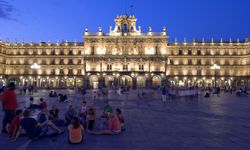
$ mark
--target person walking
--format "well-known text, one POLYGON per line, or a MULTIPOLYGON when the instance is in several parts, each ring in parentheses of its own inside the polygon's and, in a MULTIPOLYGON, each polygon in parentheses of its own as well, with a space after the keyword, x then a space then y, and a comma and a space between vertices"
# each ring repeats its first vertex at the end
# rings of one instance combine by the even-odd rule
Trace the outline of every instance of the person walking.
POLYGON ((15 91, 15 85, 12 81, 12 83, 10 83, 8 89, 5 91, 4 92, 0 98, 0 99, 2 102, 3 109, 4 113, 4 116, 2 122, 2 133, 8 133, 6 128, 8 123, 9 124, 10 124, 15 115, 15 111, 17 107, 17 101, 15 91))
POLYGON ((166 95, 167 93, 165 85, 162 89, 161 93, 162 95, 162 102, 165 103, 166 101, 166 95))

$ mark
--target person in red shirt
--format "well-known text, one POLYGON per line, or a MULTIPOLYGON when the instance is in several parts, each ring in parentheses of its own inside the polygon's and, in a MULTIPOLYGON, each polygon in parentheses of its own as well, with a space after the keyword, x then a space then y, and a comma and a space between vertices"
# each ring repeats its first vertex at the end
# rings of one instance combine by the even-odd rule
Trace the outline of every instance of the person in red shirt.
POLYGON ((8 130, 10 137, 15 137, 18 130, 19 130, 20 124, 20 118, 22 115, 23 111, 20 109, 16 111, 16 115, 13 119, 11 123, 8 128, 8 130))
POLYGON ((2 102, 3 109, 4 113, 4 117, 2 121, 2 133, 6 133, 6 134, 8 133, 6 128, 7 124, 10 124, 15 115, 15 111, 17 107, 17 101, 15 91, 15 85, 12 81, 9 86, 7 90, 3 92, 2 97, 1 95, 0 99, 2 102))

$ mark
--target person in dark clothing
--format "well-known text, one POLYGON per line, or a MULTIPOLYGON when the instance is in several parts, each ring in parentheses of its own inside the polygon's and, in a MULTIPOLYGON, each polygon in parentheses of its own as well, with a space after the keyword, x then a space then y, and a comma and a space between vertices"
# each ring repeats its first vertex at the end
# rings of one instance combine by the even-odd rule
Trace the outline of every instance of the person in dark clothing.
POLYGON ((41 113, 39 115, 39 119, 38 117, 39 122, 37 122, 34 118, 30 117, 30 112, 27 110, 25 110, 23 114, 24 118, 21 121, 20 127, 16 135, 15 140, 16 141, 20 135, 20 134, 23 128, 24 129, 30 139, 36 139, 45 136, 46 134, 43 129, 46 125, 47 126, 51 128, 57 132, 55 133, 62 134, 63 132, 63 131, 56 127, 51 121, 47 120, 47 118, 45 112, 46 109, 43 109, 41 113))

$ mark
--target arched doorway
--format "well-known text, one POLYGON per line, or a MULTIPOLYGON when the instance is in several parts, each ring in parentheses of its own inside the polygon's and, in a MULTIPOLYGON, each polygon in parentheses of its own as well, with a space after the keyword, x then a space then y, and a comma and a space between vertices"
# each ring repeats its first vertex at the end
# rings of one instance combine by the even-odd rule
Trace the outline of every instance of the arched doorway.
POLYGON ((161 77, 159 76, 154 76, 152 79, 152 86, 153 88, 157 88, 157 87, 161 86, 161 77))
POLYGON ((132 86, 132 77, 125 75, 123 77, 122 75, 119 79, 119 86, 123 87, 127 86, 131 88, 132 86))
POLYGON ((89 77, 90 87, 91 88, 97 89, 99 86, 98 76, 94 75, 93 75, 89 77))
POLYGON ((17 86, 19 86, 20 85, 19 81, 20 83, 19 79, 15 78, 11 78, 10 80, 9 78, 9 83, 13 83, 17 86))
POLYGON ((145 77, 142 76, 138 76, 137 79, 137 86, 138 88, 142 88, 146 87, 146 81, 145 77))
POLYGON ((105 76, 105 86, 107 87, 111 87, 114 83, 114 77, 112 76, 105 76))

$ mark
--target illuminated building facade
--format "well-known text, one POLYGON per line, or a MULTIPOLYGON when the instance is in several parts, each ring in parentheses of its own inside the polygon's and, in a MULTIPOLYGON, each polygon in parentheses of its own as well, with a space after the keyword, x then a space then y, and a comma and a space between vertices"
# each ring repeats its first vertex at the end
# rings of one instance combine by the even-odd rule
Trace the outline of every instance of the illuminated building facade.
POLYGON ((168 34, 165 26, 160 33, 153 32, 150 26, 147 33, 142 33, 141 28, 136 25, 137 19, 133 16, 116 16, 114 28, 110 27, 109 33, 103 33, 101 26, 97 33, 90 33, 87 27, 84 32, 84 42, 80 43, 76 42, 49 43, 13 43, 0 41, 0 83, 15 82, 19 85, 35 85, 42 88, 49 87, 57 88, 60 87, 82 87, 95 88, 99 86, 128 86, 133 88, 140 87, 154 88, 166 84, 170 86, 194 86, 207 87, 217 85, 222 87, 227 86, 250 86, 250 43, 247 39, 244 41, 234 41, 230 40, 226 42, 222 41, 216 42, 212 39, 208 42, 195 40, 191 43, 185 41, 181 43, 176 42, 168 43, 168 34), (37 63, 40 67, 39 69, 30 68, 33 63, 37 63), (210 69, 213 64, 220 66, 219 70, 210 69))

